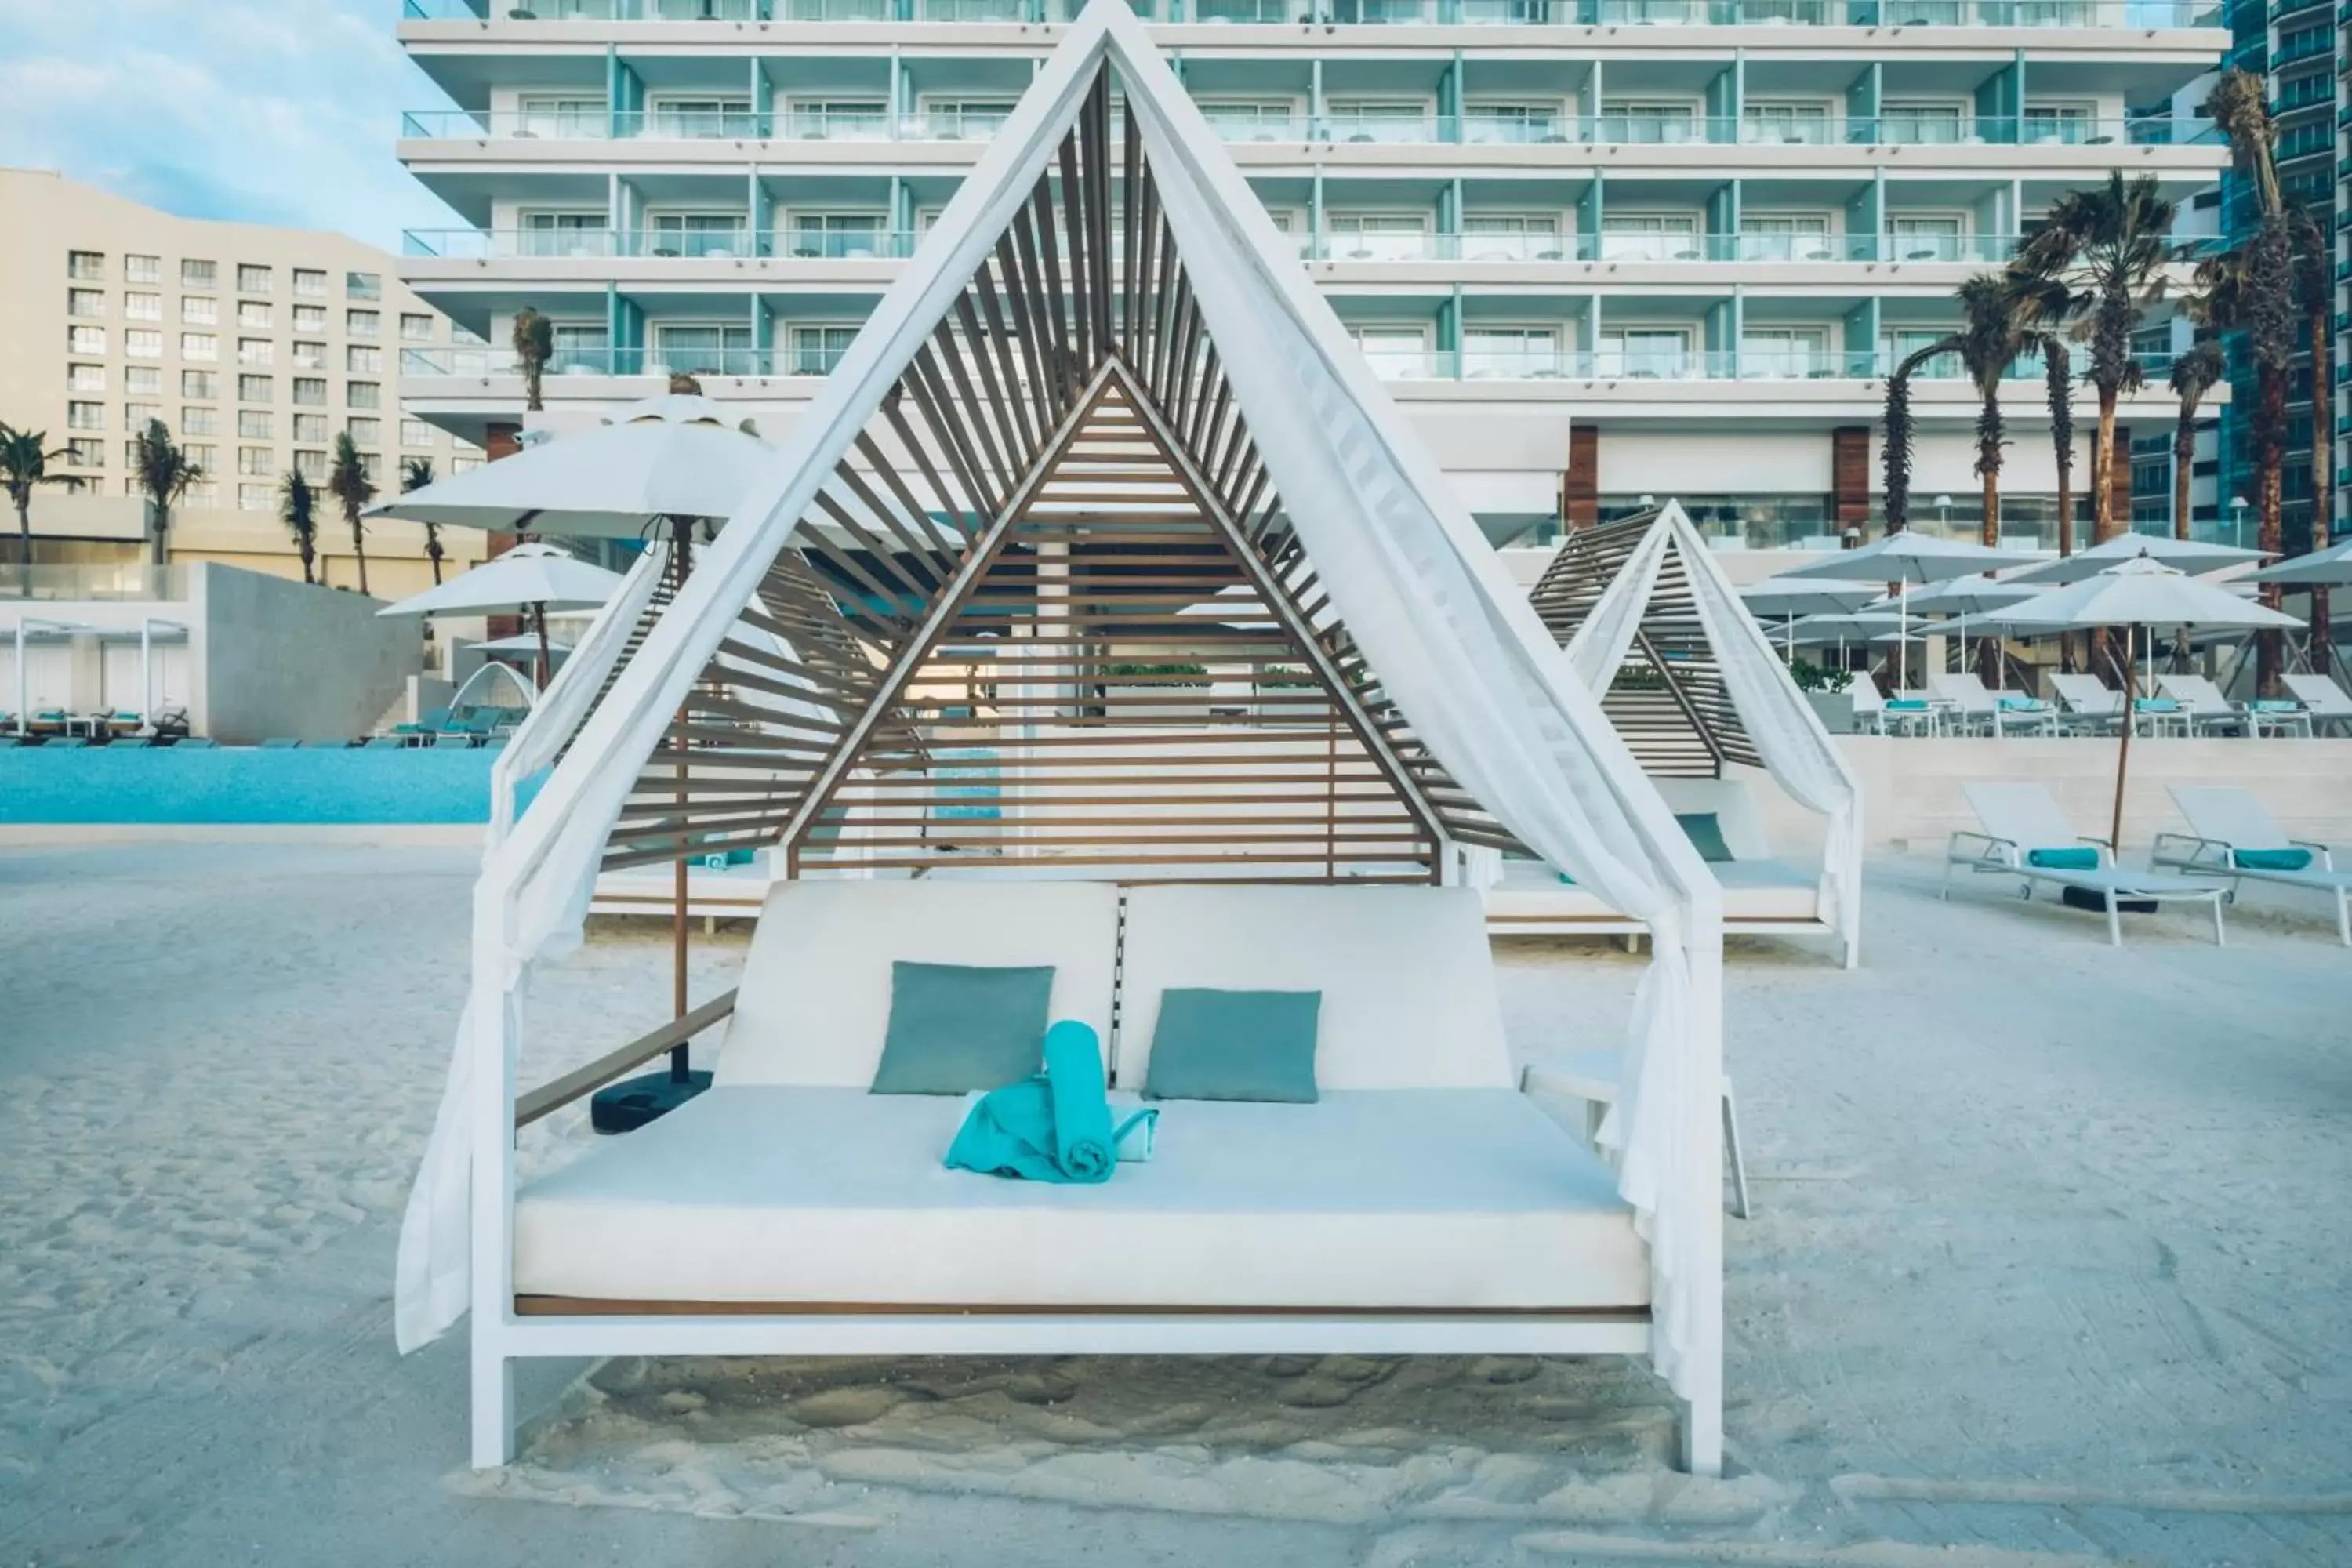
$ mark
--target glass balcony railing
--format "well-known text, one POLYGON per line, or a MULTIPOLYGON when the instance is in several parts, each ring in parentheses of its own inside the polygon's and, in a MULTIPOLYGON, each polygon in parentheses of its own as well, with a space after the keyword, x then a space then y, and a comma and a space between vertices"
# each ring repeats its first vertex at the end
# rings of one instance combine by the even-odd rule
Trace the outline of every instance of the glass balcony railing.
MULTIPOLYGON (((184 563, 158 566, 144 563, 49 564, 0 563, 0 601, 79 602, 184 602, 188 596, 187 568, 184 563)), ((28 620, 28 630, 37 634, 45 628, 28 620)))
MULTIPOLYGON (((1166 25, 1391 26, 1801 26, 2007 28, 2216 28, 2224 25, 2220 0, 1143 0, 1136 8, 1150 22, 1166 25)), ((407 20, 541 23, 733 22, 1034 24, 1071 20, 1080 0, 404 0, 407 20)))

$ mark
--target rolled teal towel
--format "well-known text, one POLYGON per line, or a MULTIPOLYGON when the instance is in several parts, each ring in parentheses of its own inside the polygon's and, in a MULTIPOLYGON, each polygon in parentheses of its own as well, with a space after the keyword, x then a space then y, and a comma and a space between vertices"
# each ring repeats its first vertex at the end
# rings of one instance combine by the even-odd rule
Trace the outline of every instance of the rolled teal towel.
POLYGON ((1913 699, 1891 699, 1885 703, 1885 707, 1890 710, 1908 711, 1923 711, 1928 709, 1929 704, 1926 700, 1913 699))
POLYGON ((2099 863, 2096 848, 2085 847, 2040 848, 2028 850, 2027 858, 2029 864, 2038 868, 2096 870, 2099 863))
POLYGON ((2296 701, 2285 700, 2257 700, 2247 704, 2252 711, 2270 713, 2292 713, 2301 711, 2302 705, 2296 701))
POLYGON ((2026 698, 2001 697, 1999 705, 2002 711, 2025 712, 2036 712, 2047 709, 2050 705, 2042 700, 2026 698))
POLYGON ((2144 712, 2163 713, 2178 712, 2179 705, 2177 700, 2169 698, 2136 699, 2135 706, 2137 710, 2144 712))
POLYGON ((2310 849, 2299 847, 2240 848, 2231 852, 2233 865, 2244 868, 2292 872, 2304 870, 2312 864, 2315 856, 2310 849))
POLYGON ((1107 1097, 1097 1035, 1088 1025, 1065 1019, 1045 1031, 1043 1073, 989 1093, 972 1106, 945 1157, 946 1166, 1009 1177, 1060 1184, 1098 1184, 1108 1180, 1115 1168, 1117 1144, 1107 1097))

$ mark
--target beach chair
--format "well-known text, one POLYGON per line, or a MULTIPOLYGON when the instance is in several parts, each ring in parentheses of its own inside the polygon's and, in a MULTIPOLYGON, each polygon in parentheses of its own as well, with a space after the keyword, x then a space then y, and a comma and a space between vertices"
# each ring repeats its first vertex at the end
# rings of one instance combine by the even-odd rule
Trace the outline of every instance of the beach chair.
POLYGON ((191 736, 183 735, 172 743, 176 748, 184 748, 194 750, 208 749, 215 749, 215 742, 209 737, 191 736))
POLYGON ((1962 733, 1984 733, 1998 737, 2016 733, 2056 735, 2058 714, 2053 703, 1989 690, 1974 672, 1937 672, 1929 677, 1929 690, 1951 705, 1957 729, 1962 733))
POLYGON ((302 743, 296 737, 268 737, 258 743, 261 749, 295 749, 302 743))
POLYGON ((397 734, 382 734, 369 737, 363 743, 362 749, 374 750, 404 749, 408 743, 404 738, 397 734))
POLYGON ((437 732, 447 726, 450 719, 450 710, 446 707, 426 710, 416 722, 405 722, 396 725, 392 732, 396 735, 428 736, 437 732))
POLYGON ((2253 701, 2242 705, 2231 702, 2209 678, 2200 675, 2166 675, 2158 678, 2160 689, 2187 707, 2193 731, 2207 732, 2229 729, 2257 737, 2266 732, 2311 734, 2311 721, 2301 703, 2288 700, 2253 701))
POLYGON ((2304 708, 2307 723, 2314 730, 2325 726, 2345 734, 2352 734, 2352 698, 2327 674, 2305 672, 2282 675, 2283 685, 2304 708))
POLYGON ((2122 945, 2120 917, 2123 903, 2202 902, 2211 910, 2217 945, 2226 942, 2221 905, 2228 890, 2224 883, 2119 868, 2107 839, 2077 834, 2043 785, 2033 783, 1977 783, 1962 784, 1962 792, 1980 825, 1980 831, 1958 830, 1949 837, 1939 897, 1948 900, 1954 867, 1965 867, 1976 873, 2017 877, 2021 897, 2030 900, 2037 883, 2081 893, 2075 900, 2104 910, 2111 945, 2122 945))
POLYGON ((106 743, 106 749, 142 749, 151 743, 144 738, 133 736, 117 736, 110 739, 106 743))
POLYGON ((2084 674, 2053 674, 2049 679, 2062 709, 2061 722, 2067 731, 2076 733, 2114 733, 2120 722, 2123 698, 2096 676, 2084 674))
POLYGON ((454 732, 446 732, 435 736, 430 742, 430 749, 471 749, 475 743, 475 738, 468 733, 454 732))
POLYGON ((1851 700, 1853 732, 1885 734, 1885 698, 1867 670, 1855 673, 1846 691, 1851 700))
POLYGON ((47 746, 63 749, 85 749, 89 743, 88 737, 80 735, 51 735, 42 742, 47 746))
POLYGON ((2191 827, 2188 834, 2169 830, 2157 834, 2151 852, 2154 863, 2229 879, 2233 899, 2238 883, 2252 880, 2321 893, 2334 902, 2340 942, 2352 948, 2352 872, 2335 868, 2330 849, 2320 842, 2289 838, 2250 792, 2233 785, 2168 785, 2174 802, 2191 827))

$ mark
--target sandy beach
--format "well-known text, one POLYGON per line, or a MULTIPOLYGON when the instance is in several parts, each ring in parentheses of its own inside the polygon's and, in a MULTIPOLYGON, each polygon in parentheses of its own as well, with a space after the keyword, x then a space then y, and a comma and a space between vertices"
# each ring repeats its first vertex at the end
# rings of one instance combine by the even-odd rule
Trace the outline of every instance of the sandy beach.
MULTIPOLYGON (((470 852, 436 847, 148 844, 0 852, 0 1564, 677 1564, 1173 1563, 1269 1564, 1670 1563, 1879 1568, 2344 1563, 2352 1542, 2352 961, 2318 910, 2253 895, 2219 950, 2195 910, 2130 918, 2118 952, 2095 917, 2018 900, 1985 880, 1938 904, 1930 861, 1873 861, 1863 970, 1841 973, 1818 945, 1736 941, 1727 973, 1727 1034, 1759 1212, 1727 1226, 1728 1475, 1701 1481, 1666 1468, 1672 1415, 1657 1380, 1622 1361, 626 1362, 527 1367, 520 1463, 485 1478, 466 1471, 463 1333, 402 1361, 391 1343, 393 1240, 461 1001, 470 852)), ((598 923, 587 947, 536 985, 529 1082, 597 1053, 663 1016, 667 951, 659 929, 598 923)), ((1528 1054, 1616 1038, 1640 962, 1603 943, 1524 941, 1497 952, 1514 1047, 1528 1054)), ((743 935, 697 938, 699 992, 729 983, 743 935)), ((577 1121, 562 1117, 525 1138, 526 1170, 562 1157, 577 1121)))

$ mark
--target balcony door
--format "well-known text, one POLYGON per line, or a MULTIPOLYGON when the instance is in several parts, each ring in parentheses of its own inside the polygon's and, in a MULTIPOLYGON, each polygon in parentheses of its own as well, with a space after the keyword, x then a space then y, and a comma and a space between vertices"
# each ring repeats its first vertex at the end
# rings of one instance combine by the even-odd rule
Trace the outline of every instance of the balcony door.
POLYGON ((647 220, 647 253, 663 258, 724 258, 746 255, 748 248, 744 216, 736 213, 706 212, 702 213, 674 212, 652 214, 647 220))
POLYGON ((1471 324, 1464 330, 1461 373, 1465 379, 1552 379, 1563 374, 1559 331, 1557 327, 1471 324))
POLYGON ((647 367, 650 372, 694 374, 743 374, 754 373, 752 333, 750 325, 709 323, 661 324, 654 326, 654 363, 647 367))
POLYGON ((1415 212, 1360 213, 1327 214, 1328 258, 1337 260, 1413 260, 1428 258, 1433 254, 1429 234, 1431 219, 1427 214, 1415 212))
POLYGON ((1684 327, 1635 327, 1605 331, 1600 340, 1597 371, 1602 376, 1633 379, 1685 379, 1691 372, 1690 330, 1684 327))
POLYGON ((604 212, 528 212, 521 216, 520 254, 534 257, 600 257, 611 254, 608 216, 604 212))
POLYGON ((1753 213, 1742 215, 1738 251, 1739 259, 1752 261, 1827 261, 1834 258, 1828 216, 1821 214, 1753 213))
POLYGON ((1385 380, 1430 374, 1427 328, 1412 324, 1376 324, 1350 323, 1346 329, 1350 339, 1357 343, 1375 374, 1385 380))
POLYGON ((1468 261, 1545 261, 1563 259, 1567 252, 1557 214, 1466 214, 1463 219, 1462 257, 1468 261))
POLYGON ((878 211, 849 212, 797 212, 792 216, 788 242, 791 256, 804 258, 868 258, 886 254, 887 215, 878 211))
POLYGON ((1696 260, 1702 258, 1696 215, 1661 214, 1604 215, 1601 240, 1601 259, 1646 261, 1696 260))

